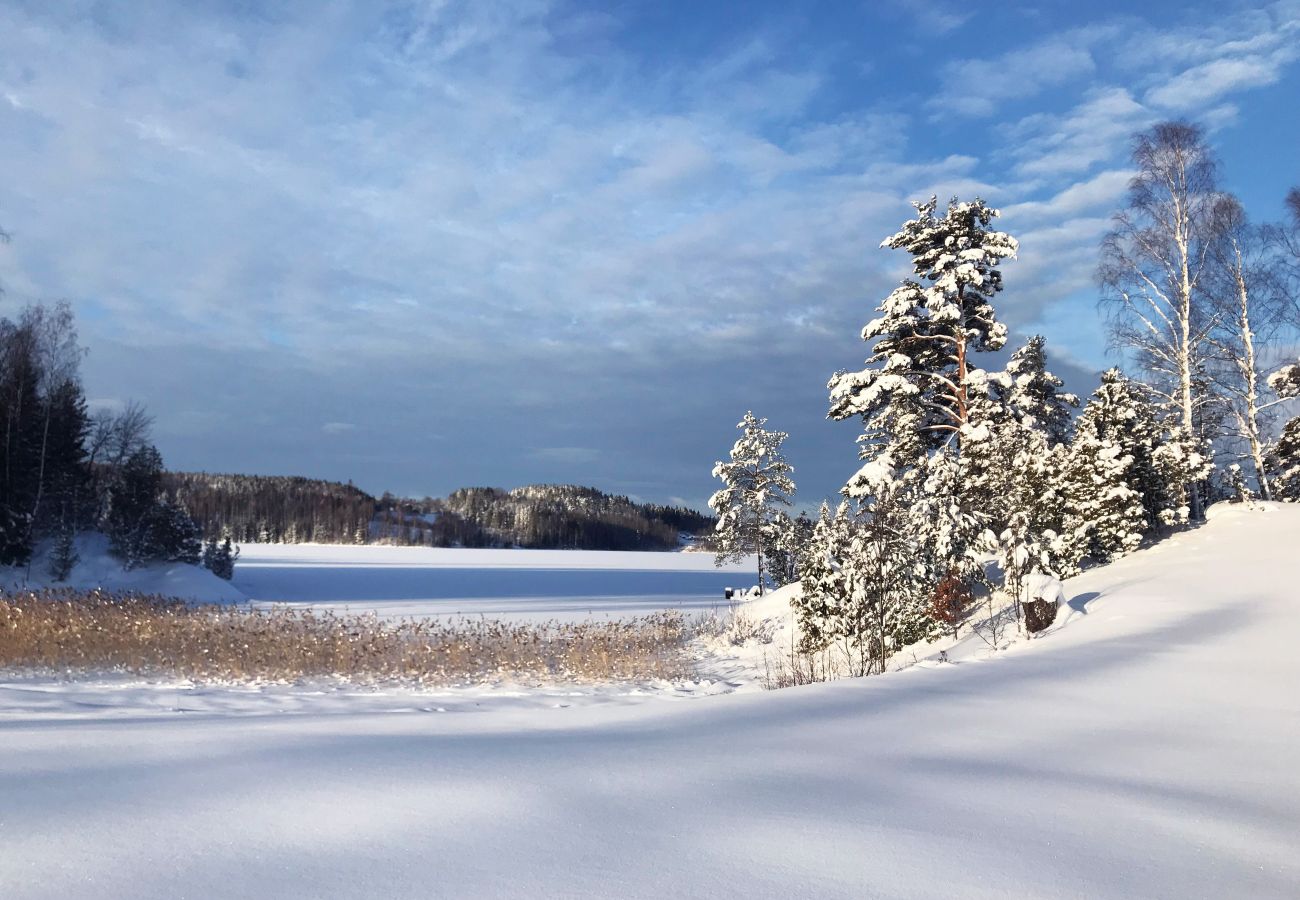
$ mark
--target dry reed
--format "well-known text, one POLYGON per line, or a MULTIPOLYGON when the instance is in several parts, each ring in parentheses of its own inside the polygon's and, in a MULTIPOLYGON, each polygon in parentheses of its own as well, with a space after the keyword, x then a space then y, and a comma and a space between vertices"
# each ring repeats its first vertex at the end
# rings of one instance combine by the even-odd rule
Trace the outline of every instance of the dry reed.
POLYGON ((70 674, 115 671, 154 677, 179 677, 199 681, 291 681, 319 677, 340 677, 365 683, 396 681, 436 684, 492 680, 617 680, 678 679, 690 674, 683 647, 692 634, 681 614, 670 611, 633 619, 574 623, 518 623, 475 618, 384 621, 372 615, 341 615, 309 609, 194 606, 167 597, 47 589, 34 592, 0 593, 0 668, 54 671, 70 674))

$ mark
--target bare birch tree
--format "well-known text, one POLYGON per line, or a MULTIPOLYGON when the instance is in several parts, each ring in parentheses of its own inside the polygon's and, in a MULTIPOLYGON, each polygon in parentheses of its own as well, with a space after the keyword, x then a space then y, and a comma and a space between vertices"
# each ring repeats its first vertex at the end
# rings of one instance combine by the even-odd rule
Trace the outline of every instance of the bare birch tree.
POLYGON ((1262 500, 1272 499, 1266 463, 1269 409, 1285 401, 1267 389, 1267 376, 1278 364, 1277 342, 1292 332, 1287 321, 1288 305, 1277 255, 1269 250, 1266 231, 1251 226, 1238 199, 1225 194, 1216 205, 1217 235, 1213 251, 1214 268, 1207 283, 1218 313, 1214 341, 1219 358, 1215 371, 1215 387, 1222 395, 1231 425, 1230 433, 1242 442, 1254 471, 1262 500))
MULTIPOLYGON (((1160 123, 1134 137, 1133 158, 1137 171, 1130 183, 1127 207, 1114 215, 1112 231, 1104 238, 1099 273, 1104 305, 1109 307, 1112 345, 1131 354, 1148 375, 1152 388, 1191 440, 1200 437, 1199 421, 1203 406, 1211 399, 1201 378, 1208 355, 1210 336, 1216 325, 1214 310, 1203 300, 1202 283, 1216 224, 1216 162, 1199 126, 1182 121, 1160 123)), ((1203 506, 1198 483, 1187 484, 1188 505, 1193 519, 1203 518, 1203 506)))
POLYGON ((1293 187, 1288 193, 1285 200, 1287 217, 1283 222, 1265 226, 1263 230, 1265 242, 1274 255, 1284 295, 1282 299, 1290 324, 1300 330, 1300 187, 1293 187))

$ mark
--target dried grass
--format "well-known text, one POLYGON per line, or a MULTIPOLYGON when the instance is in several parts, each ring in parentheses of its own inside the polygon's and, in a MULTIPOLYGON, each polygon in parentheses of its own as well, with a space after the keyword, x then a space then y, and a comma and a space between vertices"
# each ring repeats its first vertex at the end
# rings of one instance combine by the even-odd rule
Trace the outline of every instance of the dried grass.
POLYGON ((196 606, 161 596, 122 595, 99 591, 51 590, 0 594, 0 667, 57 671, 70 674, 111 671, 158 677, 179 677, 199 681, 292 681, 320 677, 341 677, 365 683, 396 681, 436 684, 490 680, 615 680, 680 679, 690 673, 683 649, 692 632, 680 614, 670 611, 628 620, 575 623, 518 623, 472 618, 386 621, 373 616, 344 616, 309 609, 196 606))

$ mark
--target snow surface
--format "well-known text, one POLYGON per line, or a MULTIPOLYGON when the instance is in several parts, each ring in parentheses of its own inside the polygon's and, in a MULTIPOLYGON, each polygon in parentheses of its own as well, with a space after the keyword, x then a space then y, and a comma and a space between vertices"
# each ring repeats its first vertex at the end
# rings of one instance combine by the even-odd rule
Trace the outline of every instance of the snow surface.
POLYGON ((1300 507, 1267 510, 1221 509, 1206 526, 1065 583, 1068 604, 1051 630, 990 659, 919 664, 901 673, 774 692, 750 691, 690 702, 507 703, 448 707, 436 693, 335 692, 274 712, 262 692, 207 689, 125 709, 115 701, 164 687, 126 684, 89 686, 16 679, 0 690, 0 881, 5 898, 346 897, 1207 897, 1300 897, 1300 783, 1295 764, 1300 722, 1296 706, 1300 507))
POLYGON ((373 612, 386 617, 466 615, 523 620, 625 618, 676 607, 688 613, 711 611, 725 606, 724 587, 748 587, 755 579, 754 566, 747 563, 716 568, 713 554, 555 550, 454 549, 360 545, 263 545, 243 545, 233 584, 257 603, 306 605, 338 611, 373 612))

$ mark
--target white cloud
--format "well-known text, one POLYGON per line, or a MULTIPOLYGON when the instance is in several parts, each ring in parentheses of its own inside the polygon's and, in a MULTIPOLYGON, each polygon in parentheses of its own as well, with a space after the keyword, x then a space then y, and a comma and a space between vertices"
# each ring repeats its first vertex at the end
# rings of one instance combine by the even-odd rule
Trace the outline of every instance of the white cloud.
POLYGON ((935 117, 989 117, 1006 101, 1031 97, 1048 88, 1091 75, 1097 69, 1089 46, 1110 34, 1109 27, 1074 30, 992 58, 963 59, 947 64, 942 73, 942 90, 926 104, 935 117))
POLYGON ((932 34, 945 34, 959 30, 977 14, 973 10, 939 0, 892 0, 894 6, 913 18, 918 28, 924 32, 932 34))
POLYGON ((1291 39, 1295 43, 1265 55, 1218 58, 1187 69, 1173 78, 1149 91, 1146 96, 1147 102, 1161 108, 1177 112, 1195 112, 1204 109, 1229 93, 1275 83, 1285 66, 1300 56, 1300 34, 1292 34, 1291 39))
POLYGON ((1018 173, 1028 178, 1049 179, 1083 174, 1097 164, 1125 157, 1131 134, 1153 121, 1154 114, 1135 99, 1125 87, 1107 87, 1090 92, 1083 101, 1064 114, 1035 114, 1020 121, 1011 131, 1018 173))

